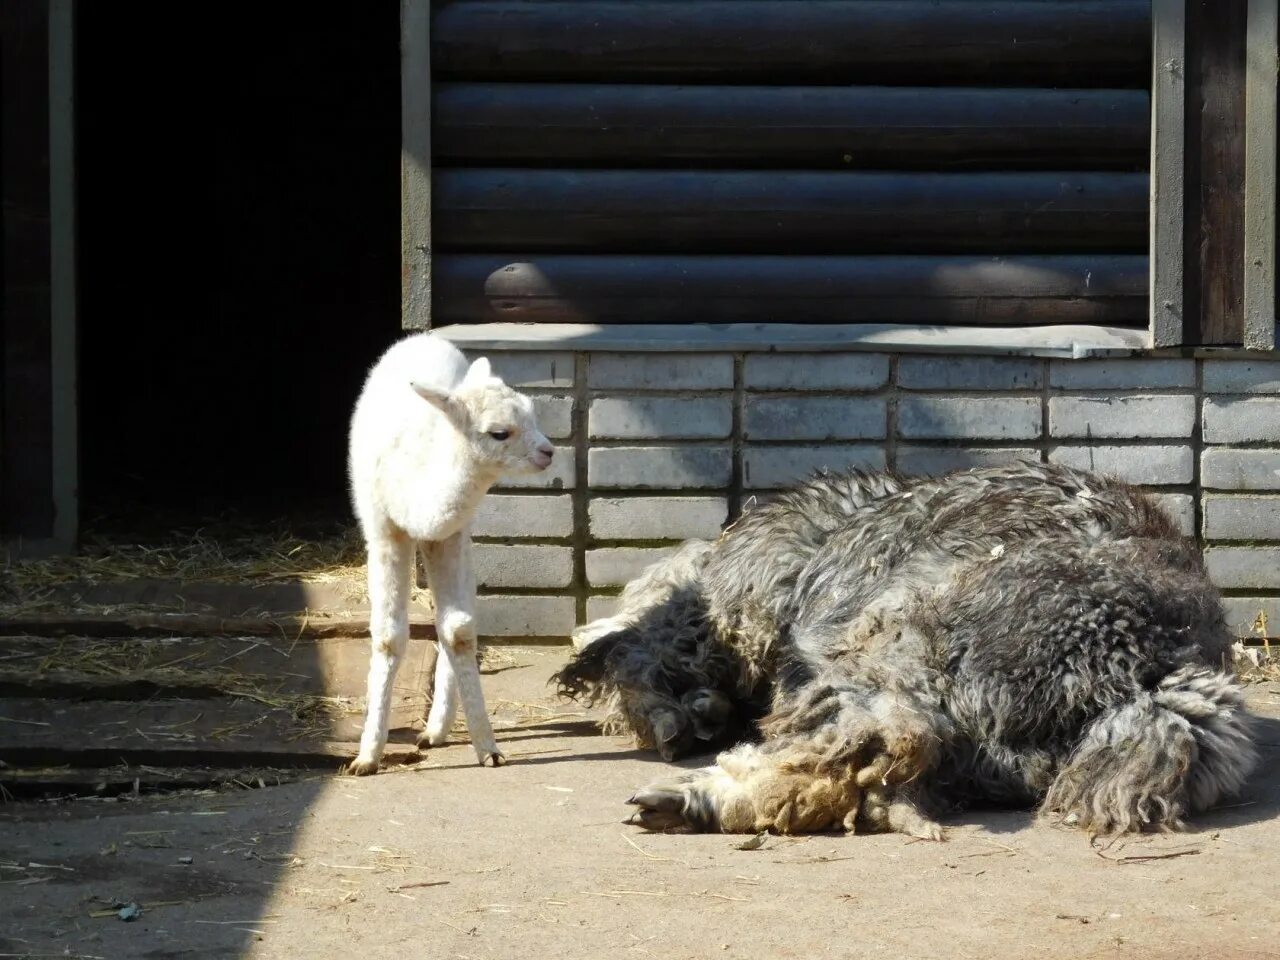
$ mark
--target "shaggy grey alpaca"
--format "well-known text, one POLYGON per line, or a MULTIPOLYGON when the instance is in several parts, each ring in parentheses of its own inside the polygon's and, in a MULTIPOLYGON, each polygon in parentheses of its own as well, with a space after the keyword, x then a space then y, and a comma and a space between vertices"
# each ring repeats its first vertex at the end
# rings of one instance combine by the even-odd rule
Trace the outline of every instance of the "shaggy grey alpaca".
POLYGON ((723 752, 714 766, 659 780, 631 798, 644 827, 744 832, 888 829, 939 839, 933 816, 963 802, 1036 803, 1093 833, 1173 827, 1238 790, 1257 760, 1240 691, 1223 667, 1230 648, 1217 593, 1206 578, 1199 551, 1145 495, 1121 483, 1064 467, 1022 464, 923 479, 861 474, 820 476, 741 518, 714 543, 692 542, 627 586, 618 615, 584 628, 574 660, 557 676, 564 695, 610 702, 609 729, 628 731, 668 759, 737 738, 757 727, 764 741, 723 752))

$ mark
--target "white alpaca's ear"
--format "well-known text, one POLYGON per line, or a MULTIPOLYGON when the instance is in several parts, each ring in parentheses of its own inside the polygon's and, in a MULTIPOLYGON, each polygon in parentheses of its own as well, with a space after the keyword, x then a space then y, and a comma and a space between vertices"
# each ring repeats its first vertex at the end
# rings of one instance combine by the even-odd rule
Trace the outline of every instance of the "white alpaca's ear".
POLYGON ((409 385, 423 399, 451 418, 456 418, 459 412, 459 405, 457 400, 450 391, 431 384, 414 381, 409 385))
POLYGON ((478 386, 492 378, 490 363, 486 357, 479 357, 469 367, 463 379, 463 385, 470 386, 478 386))

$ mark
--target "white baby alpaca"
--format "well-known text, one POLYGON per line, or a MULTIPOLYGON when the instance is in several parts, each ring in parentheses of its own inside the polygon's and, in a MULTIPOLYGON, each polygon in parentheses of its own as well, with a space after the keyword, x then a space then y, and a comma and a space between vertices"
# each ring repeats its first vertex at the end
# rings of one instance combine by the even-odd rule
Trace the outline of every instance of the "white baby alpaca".
POLYGON ((530 399, 493 376, 484 357, 469 366, 461 352, 448 342, 426 333, 407 337, 390 348, 371 370, 355 408, 351 424, 349 465, 353 503, 367 544, 371 647, 367 713, 358 755, 350 769, 359 776, 376 772, 387 741, 392 685, 409 637, 408 611, 415 549, 422 551, 435 604, 439 648, 431 711, 418 746, 444 743, 461 700, 472 742, 482 764, 497 766, 506 761, 496 744, 485 707, 476 657, 475 583, 470 556, 470 521, 482 497, 503 473, 543 471, 552 461, 553 447, 538 428, 530 399))

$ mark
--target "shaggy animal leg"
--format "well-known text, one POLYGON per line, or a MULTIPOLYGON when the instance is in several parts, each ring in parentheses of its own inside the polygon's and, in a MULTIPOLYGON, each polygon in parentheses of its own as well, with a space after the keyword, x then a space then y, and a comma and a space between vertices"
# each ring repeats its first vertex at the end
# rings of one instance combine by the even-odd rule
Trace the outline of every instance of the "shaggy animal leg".
POLYGON ((414 545, 402 532, 395 531, 370 539, 368 554, 368 587, 370 599, 371 657, 367 683, 367 711, 358 754, 349 769, 354 775, 368 775, 376 772, 387 741, 392 687, 407 644, 409 632, 408 615, 409 587, 414 545))
POLYGON ((946 838, 942 826, 923 813, 916 799, 910 791, 894 788, 874 787, 866 790, 862 804, 855 822, 854 829, 867 828, 867 832, 893 832, 932 841, 941 841, 946 838))
POLYGON ((1249 735, 1250 722, 1238 687, 1228 676, 1204 668, 1186 667, 1164 679, 1153 694, 1144 694, 1103 714, 1087 728, 1079 745, 1053 782, 1042 806, 1095 835, 1136 831, 1149 827, 1164 830, 1181 828, 1184 814, 1201 811, 1238 790, 1257 760, 1249 735))
POLYGON ((858 810, 861 792, 848 773, 817 774, 811 769, 815 758, 802 743, 791 749, 780 749, 767 753, 753 745, 743 745, 720 755, 716 765, 655 782, 637 793, 629 802, 640 807, 631 821, 653 830, 677 829, 698 832, 752 833, 767 829, 786 834, 851 828, 858 810))
POLYGON ((822 750, 816 770, 852 769, 859 787, 883 786, 913 782, 937 766, 943 741, 944 718, 920 700, 904 692, 814 685, 788 706, 777 711, 762 725, 768 737, 808 735, 822 750))
MULTIPOLYGON (((496 743, 484 701, 477 661, 477 639, 474 614, 475 585, 470 558, 470 531, 464 530, 445 540, 431 545, 427 552, 428 572, 435 602, 440 646, 456 684, 473 746, 480 762, 486 766, 501 766, 507 761, 496 743)), ((443 718, 443 712, 437 716, 435 703, 448 701, 447 688, 434 691, 432 716, 443 718)), ((427 738, 447 736, 447 728, 440 729, 428 723, 427 738)))

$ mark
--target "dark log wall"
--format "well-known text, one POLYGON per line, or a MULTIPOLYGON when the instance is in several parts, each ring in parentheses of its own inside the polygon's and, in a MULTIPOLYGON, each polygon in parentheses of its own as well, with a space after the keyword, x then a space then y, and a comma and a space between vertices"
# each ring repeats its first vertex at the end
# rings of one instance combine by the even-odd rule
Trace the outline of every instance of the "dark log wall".
POLYGON ((1079 323, 1143 326, 1147 321, 1150 5, 1147 0, 453 0, 435 3, 432 27, 434 324, 491 321, 658 323, 760 321, 1016 324, 1079 323))

